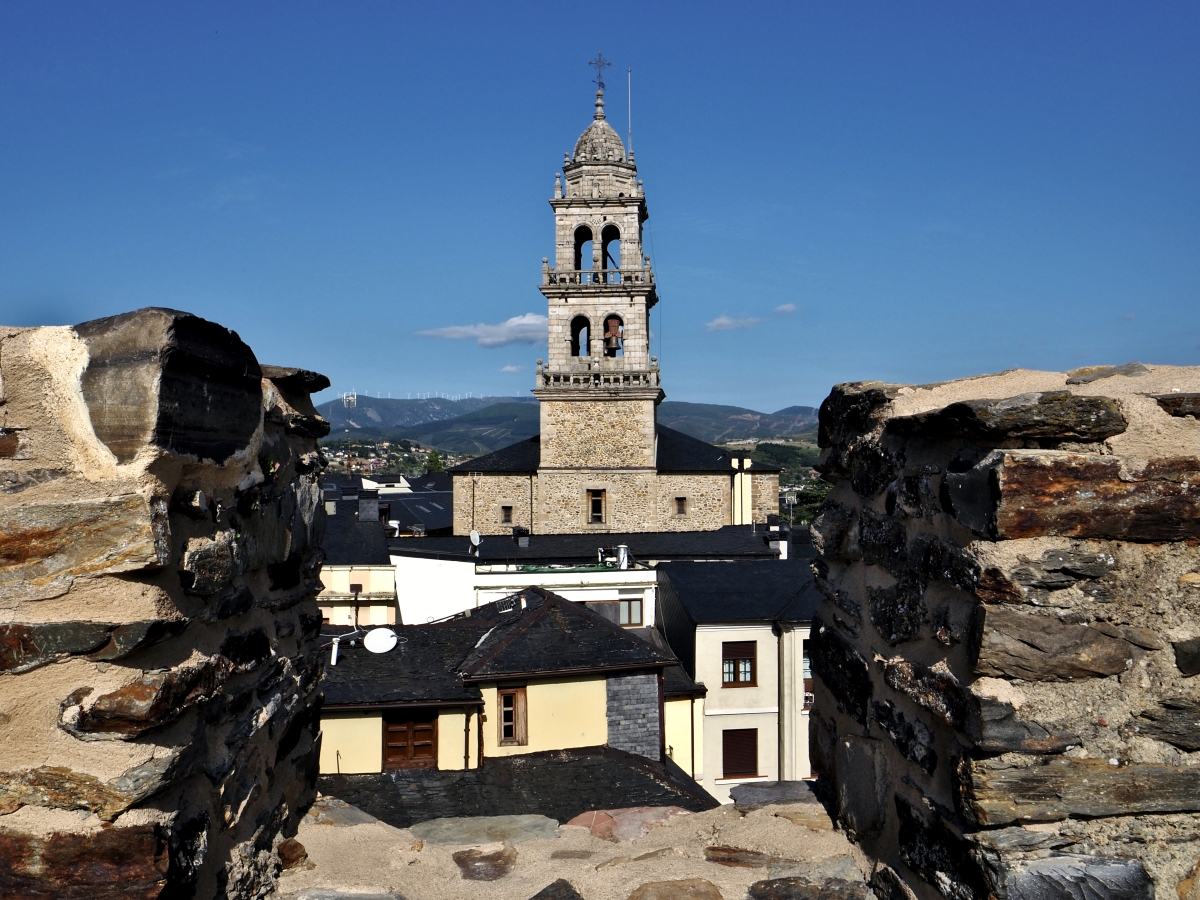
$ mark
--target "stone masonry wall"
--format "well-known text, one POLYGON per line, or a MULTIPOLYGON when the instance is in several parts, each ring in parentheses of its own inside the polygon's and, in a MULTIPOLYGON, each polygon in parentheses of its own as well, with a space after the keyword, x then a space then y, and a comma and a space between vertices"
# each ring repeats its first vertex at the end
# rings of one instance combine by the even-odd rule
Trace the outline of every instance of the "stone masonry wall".
POLYGON ((720 473, 708 474, 659 474, 658 479, 657 531, 675 531, 713 530, 730 523, 732 510, 732 475, 720 473), (687 497, 687 513, 683 516, 676 515, 676 497, 687 497))
POLYGON ((622 399, 613 401, 595 400, 540 401, 541 468, 614 468, 654 468, 655 424, 654 400, 648 399, 640 401, 622 399))
POLYGON ((1131 365, 1063 374, 1020 370, 938 385, 842 384, 820 408, 821 470, 836 484, 813 529, 821 602, 810 646, 817 678, 812 724, 812 758, 846 830, 880 863, 875 885, 885 897, 897 874, 921 898, 1200 898, 1200 660, 1200 368, 1131 365))
MULTIPOLYGON (((511 535, 513 526, 531 527, 531 475, 488 474, 473 479, 467 474, 453 475, 454 534, 467 535, 473 529, 482 534, 499 535, 511 535), (509 525, 502 522, 501 506, 513 506, 513 521, 509 525)), ((537 476, 532 476, 532 489, 536 498, 537 476)))
POLYGON ((307 371, 262 367, 235 333, 185 313, 150 309, 72 327, 0 328, 0 897, 257 897, 271 888, 279 866, 275 845, 292 833, 314 795, 319 745, 316 593, 323 520, 316 439, 328 431, 308 397, 329 382, 307 371))
POLYGON ((753 518, 755 522, 765 522, 768 515, 779 515, 779 473, 754 472, 752 469, 752 500, 753 518))
POLYGON ((609 676, 606 680, 607 728, 609 746, 658 761, 662 755, 661 743, 662 723, 660 706, 659 675, 654 672, 637 674, 609 676))

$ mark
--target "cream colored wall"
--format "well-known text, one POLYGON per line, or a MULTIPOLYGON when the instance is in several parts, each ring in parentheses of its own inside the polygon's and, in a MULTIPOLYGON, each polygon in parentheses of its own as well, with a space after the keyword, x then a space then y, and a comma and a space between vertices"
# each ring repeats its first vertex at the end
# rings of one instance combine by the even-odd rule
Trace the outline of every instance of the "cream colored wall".
POLYGON ((327 565, 322 567, 320 576, 324 589, 318 597, 328 594, 350 594, 350 583, 362 584, 362 594, 386 594, 394 596, 396 588, 395 570, 393 566, 331 566, 327 565))
POLYGON ((460 770, 467 768, 478 768, 478 733, 477 708, 439 710, 438 721, 438 769, 443 771, 460 770), (464 736, 464 722, 469 732, 464 736), (467 758, 464 766, 464 748, 467 758))
MULTIPOLYGON (((358 606, 358 626, 379 626, 396 624, 396 610, 393 604, 371 604, 360 602, 358 606)), ((354 604, 350 602, 331 602, 326 600, 317 604, 323 619, 327 619, 330 625, 354 625, 354 604)))
POLYGON ((664 702, 664 728, 668 754, 677 765, 698 781, 703 775, 704 757, 702 742, 704 723, 703 719, 704 697, 671 699, 664 702), (695 747, 693 751, 693 734, 695 738, 695 747))
POLYGON ((810 777, 812 773, 809 755, 809 712, 804 709, 803 658, 803 642, 809 638, 810 629, 806 626, 784 628, 779 639, 780 679, 780 777, 785 780, 796 780, 810 777))
POLYGON ((320 774, 348 774, 377 773, 382 771, 382 716, 359 713, 339 713, 326 711, 322 714, 321 721, 322 739, 320 761, 320 774))
POLYGON ((498 734, 497 685, 481 685, 484 702, 485 719, 483 726, 485 756, 511 756, 549 750, 603 745, 607 743, 607 690, 605 677, 582 677, 529 683, 526 690, 528 744, 518 746, 500 746, 498 734))
POLYGON ((705 789, 722 803, 730 803, 729 788, 746 781, 779 779, 779 704, 780 700, 778 640, 769 624, 758 625, 700 625, 696 631, 695 679, 709 688, 705 701, 703 733, 703 777, 697 779, 705 789), (725 729, 755 728, 758 732, 758 775, 757 779, 723 780, 723 752, 722 733, 725 729), (722 642, 756 641, 756 687, 722 688, 722 642))

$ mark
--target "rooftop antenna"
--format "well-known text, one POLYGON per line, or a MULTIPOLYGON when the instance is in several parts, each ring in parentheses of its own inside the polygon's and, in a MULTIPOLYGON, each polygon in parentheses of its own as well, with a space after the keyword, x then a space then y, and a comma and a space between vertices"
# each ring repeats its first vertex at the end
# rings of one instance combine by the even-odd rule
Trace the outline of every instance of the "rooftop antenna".
POLYGON ((604 59, 602 53, 598 52, 596 60, 589 61, 588 64, 596 69, 597 77, 593 80, 600 90, 603 91, 607 88, 604 81, 604 69, 611 66, 611 62, 604 59))

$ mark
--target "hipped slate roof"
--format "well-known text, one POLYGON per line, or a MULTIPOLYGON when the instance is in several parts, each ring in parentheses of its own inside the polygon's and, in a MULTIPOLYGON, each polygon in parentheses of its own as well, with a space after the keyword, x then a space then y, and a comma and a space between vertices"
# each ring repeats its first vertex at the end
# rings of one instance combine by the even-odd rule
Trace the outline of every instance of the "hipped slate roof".
MULTIPOLYGON (((660 424, 655 427, 658 440, 656 466, 658 472, 717 472, 730 474, 734 471, 730 460, 737 455, 660 424)), ((449 472, 459 474, 474 472, 529 474, 536 472, 540 464, 540 437, 536 436, 450 468, 449 472)), ((756 462, 750 471, 768 473, 782 471, 778 468, 756 462)))
MULTIPOLYGON (((687 672, 683 665, 676 660, 675 664, 664 669, 664 698, 695 696, 705 696, 708 692, 706 686, 694 680, 687 672)), ((665 637, 656 628, 650 627, 628 629, 628 633, 632 633, 661 651, 675 657, 665 637)))
POLYGON ((821 596, 816 588, 808 560, 797 558, 784 561, 725 563, 668 562, 660 565, 658 571, 669 579, 682 606, 694 624, 746 622, 810 622, 821 596))
POLYGON ((470 618, 491 623, 493 627, 462 663, 460 668, 467 682, 530 674, 563 674, 604 669, 628 669, 662 667, 675 663, 673 655, 657 649, 580 604, 565 599, 541 588, 530 587, 510 597, 472 610, 470 618))
MULTIPOLYGON (((540 588, 528 588, 510 597, 482 606, 445 623, 408 626, 389 626, 400 638, 395 649, 375 655, 361 646, 362 633, 355 634, 358 646, 340 643, 338 665, 326 667, 325 706, 436 704, 478 704, 482 697, 474 682, 516 677, 568 675, 581 673, 665 668, 679 665, 669 650, 659 649, 584 607, 540 588)), ((322 627, 322 652, 329 653, 332 636, 349 637, 354 629, 327 625, 322 627)))
POLYGON ((330 565, 390 565, 386 528, 379 520, 360 521, 358 517, 358 500, 337 500, 336 515, 326 516, 326 528, 322 546, 326 555, 325 564, 330 565))
MULTIPOLYGON (((458 663, 468 654, 487 628, 469 620, 442 624, 417 626, 390 626, 400 639, 393 650, 380 654, 371 653, 362 646, 360 633, 355 647, 340 643, 338 665, 329 667, 326 654, 326 673, 323 685, 326 706, 365 704, 482 703, 479 688, 464 683, 457 670, 458 663)), ((348 626, 325 626, 321 627, 323 652, 329 655, 332 635, 348 635, 355 630, 348 626)))
MULTIPOLYGON (((775 560, 779 552, 770 548, 769 541, 780 539, 780 532, 769 532, 761 525, 727 526, 711 531, 618 533, 536 534, 530 536, 528 548, 520 548, 509 535, 485 536, 480 547, 479 563, 509 562, 534 566, 550 564, 585 565, 597 563, 597 548, 626 544, 635 560, 754 559, 775 560)), ((401 538, 391 540, 389 546, 393 554, 433 558, 455 558, 477 561, 467 553, 471 545, 465 536, 401 538)))

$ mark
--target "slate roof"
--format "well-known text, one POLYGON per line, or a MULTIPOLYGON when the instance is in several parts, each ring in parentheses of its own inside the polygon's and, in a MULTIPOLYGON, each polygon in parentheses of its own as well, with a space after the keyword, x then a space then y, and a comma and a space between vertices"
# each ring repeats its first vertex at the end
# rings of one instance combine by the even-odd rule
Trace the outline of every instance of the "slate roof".
MULTIPOLYGON (((693 437, 660 424, 655 427, 658 440, 656 467, 659 472, 717 472, 728 474, 733 472, 731 460, 734 454, 693 437)), ((473 472, 513 473, 526 474, 536 472, 540 464, 540 436, 536 436, 450 468, 448 472, 462 474, 473 472)), ((756 462, 751 471, 768 473, 782 471, 778 468, 756 462)))
POLYGON ((530 587, 512 596, 472 610, 470 618, 494 626, 462 662, 461 669, 467 682, 531 674, 566 674, 599 670, 661 668, 676 662, 672 654, 658 649, 584 606, 537 587, 530 587))
MULTIPOLYGON (((521 549, 509 535, 486 535, 480 547, 479 564, 509 562, 534 566, 549 565, 596 565, 598 547, 627 545, 634 560, 695 560, 700 559, 775 560, 779 553, 769 547, 769 542, 780 538, 780 532, 767 532, 761 525, 727 526, 711 531, 619 533, 534 534, 529 537, 529 546, 521 549)), ((390 540, 389 546, 393 554, 432 558, 475 559, 468 554, 469 542, 466 536, 403 538, 390 540)), ((796 538, 806 539, 807 535, 793 535, 792 556, 797 554, 796 538)))
MULTIPOLYGON (((469 619, 441 624, 414 626, 389 626, 401 638, 396 647, 387 653, 375 654, 365 649, 359 641, 355 647, 340 643, 338 665, 329 667, 326 655, 326 675, 322 684, 326 706, 373 704, 465 703, 476 704, 483 702, 477 686, 465 684, 457 671, 458 663, 468 654, 487 628, 469 619)), ((322 627, 321 641, 323 652, 328 654, 332 636, 349 634, 355 630, 349 626, 326 626, 322 627)))
MULTIPOLYGON (((677 662, 664 670, 664 697, 703 696, 707 695, 707 688, 692 678, 681 663, 677 662)), ((666 639, 656 628, 649 627, 627 629, 627 633, 635 634, 661 651, 674 655, 666 639)))
POLYGON ((326 554, 325 563, 329 565, 391 565, 386 527, 380 521, 360 521, 358 517, 358 500, 337 500, 337 514, 326 517, 326 528, 322 546, 326 554))
POLYGON ((464 474, 471 472, 482 472, 528 474, 536 472, 540 463, 540 435, 528 439, 458 465, 451 467, 447 471, 451 473, 464 474))
POLYGON ((694 624, 746 622, 810 622, 820 598, 808 560, 795 557, 786 561, 725 563, 717 562, 666 562, 657 569, 669 579, 682 606, 694 624))
POLYGON ((414 524, 423 525, 427 534, 441 532, 448 535, 453 531, 453 495, 449 492, 443 493, 428 491, 420 493, 403 494, 390 492, 380 498, 380 505, 387 507, 389 521, 396 521, 401 531, 410 531, 414 524))

